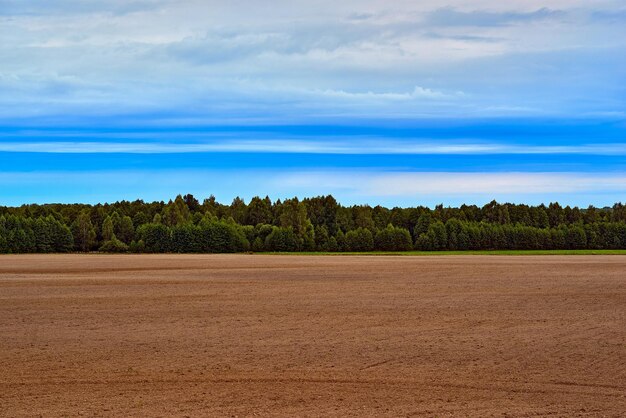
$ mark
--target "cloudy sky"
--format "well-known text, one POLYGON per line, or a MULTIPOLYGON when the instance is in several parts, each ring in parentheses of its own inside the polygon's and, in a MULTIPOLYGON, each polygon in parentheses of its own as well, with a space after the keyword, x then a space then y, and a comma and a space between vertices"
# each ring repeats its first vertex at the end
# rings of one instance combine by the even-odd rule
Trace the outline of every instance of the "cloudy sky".
POLYGON ((213 194, 220 200, 269 194, 273 198, 333 193, 343 202, 393 205, 483 203, 493 200, 536 203, 558 200, 567 204, 604 206, 626 198, 626 5, 623 0, 522 0, 360 1, 142 0, 0 0, 0 206, 37 202, 94 202, 137 198, 163 200, 188 191, 200 198, 213 194))

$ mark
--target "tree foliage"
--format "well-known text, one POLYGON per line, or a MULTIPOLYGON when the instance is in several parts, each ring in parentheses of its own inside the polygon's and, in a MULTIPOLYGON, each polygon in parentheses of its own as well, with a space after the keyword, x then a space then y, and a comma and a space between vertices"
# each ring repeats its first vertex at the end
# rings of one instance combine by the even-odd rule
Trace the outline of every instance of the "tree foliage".
POLYGON ((228 205, 221 204, 212 196, 200 203, 193 195, 184 195, 167 202, 122 201, 111 204, 85 205, 25 205, 18 207, 0 207, 0 253, 65 252, 69 251, 144 252, 211 253, 252 251, 400 251, 414 249, 431 251, 448 250, 462 250, 599 249, 626 249, 626 206, 620 203, 604 208, 563 206, 555 202, 548 205, 533 206, 491 202, 483 206, 463 205, 457 208, 440 205, 430 208, 422 206, 390 209, 380 206, 341 206, 331 195, 300 200, 296 198, 273 202, 268 198, 253 197, 249 203, 238 197, 228 205))

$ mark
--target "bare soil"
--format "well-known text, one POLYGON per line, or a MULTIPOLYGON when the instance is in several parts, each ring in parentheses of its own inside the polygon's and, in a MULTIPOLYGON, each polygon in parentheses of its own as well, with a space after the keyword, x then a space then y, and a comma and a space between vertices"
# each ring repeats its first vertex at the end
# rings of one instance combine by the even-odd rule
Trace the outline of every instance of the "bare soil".
POLYGON ((447 256, 439 257, 207 255, 34 255, 0 257, 0 416, 11 416, 374 416, 623 416, 626 412, 626 256, 447 256))

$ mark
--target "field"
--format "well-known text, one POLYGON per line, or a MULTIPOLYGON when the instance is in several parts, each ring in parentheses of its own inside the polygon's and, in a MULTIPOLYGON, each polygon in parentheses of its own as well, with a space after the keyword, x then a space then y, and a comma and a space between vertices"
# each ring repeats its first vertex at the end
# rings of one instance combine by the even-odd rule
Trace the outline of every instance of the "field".
POLYGON ((261 255, 29 255, 0 257, 0 416, 254 416, 622 416, 626 410, 626 255, 569 256, 301 256, 261 255))

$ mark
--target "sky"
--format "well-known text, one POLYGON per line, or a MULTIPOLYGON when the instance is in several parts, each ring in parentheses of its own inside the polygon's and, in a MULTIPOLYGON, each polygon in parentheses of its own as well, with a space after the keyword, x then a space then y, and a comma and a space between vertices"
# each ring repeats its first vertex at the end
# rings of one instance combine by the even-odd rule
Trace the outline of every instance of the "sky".
POLYGON ((395 206, 484 204, 492 200, 534 204, 556 201, 571 205, 600 207, 626 200, 626 3, 622 0, 427 0, 261 1, 165 0, 0 0, 0 206, 30 203, 113 202, 119 200, 166 200, 190 192, 200 199, 213 195, 220 201, 269 195, 272 199, 333 194, 341 203, 395 206))

